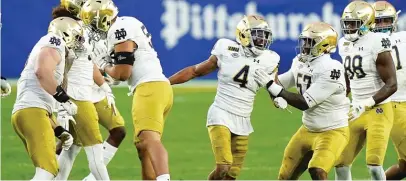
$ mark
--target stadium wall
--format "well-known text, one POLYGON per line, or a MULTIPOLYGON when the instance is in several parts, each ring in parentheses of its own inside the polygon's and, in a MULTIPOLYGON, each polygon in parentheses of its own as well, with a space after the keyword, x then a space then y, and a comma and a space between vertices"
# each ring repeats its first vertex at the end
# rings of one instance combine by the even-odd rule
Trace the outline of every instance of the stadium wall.
MULTIPOLYGON (((315 21, 324 21, 331 24, 338 30, 340 25, 340 14, 349 1, 343 0, 337 1, 315 0, 308 1, 302 0, 219 0, 137 0, 114 0, 120 11, 119 16, 135 16, 143 22, 152 36, 152 41, 160 59, 166 75, 171 75, 183 67, 195 64, 206 59, 210 54, 212 47, 218 38, 234 38, 235 26, 244 14, 261 14, 266 18, 272 28, 274 36, 274 42, 270 48, 281 55, 281 72, 286 71, 290 66, 291 61, 295 54, 295 48, 297 44, 297 38, 304 24, 315 21)), ((46 35, 48 24, 51 19, 51 8, 59 4, 58 0, 49 1, 27 0, 8 0, 2 2, 2 36, 1 75, 10 78, 18 78, 31 49, 41 36, 46 35)), ((401 13, 398 21, 399 29, 406 30, 406 14, 401 13)), ((400 0, 390 0, 396 8, 401 10, 406 8, 406 4, 400 0)), ((202 79, 215 79, 217 75, 213 73, 202 79)), ((339 57, 334 55, 335 59, 339 57)))

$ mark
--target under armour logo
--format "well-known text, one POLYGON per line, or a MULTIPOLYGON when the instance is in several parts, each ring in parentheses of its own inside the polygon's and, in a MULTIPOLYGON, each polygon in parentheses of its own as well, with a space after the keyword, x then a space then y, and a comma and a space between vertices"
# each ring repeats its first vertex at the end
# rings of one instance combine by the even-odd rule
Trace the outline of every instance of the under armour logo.
POLYGON ((377 114, 382 114, 383 113, 383 109, 381 108, 377 108, 376 111, 377 114))
POLYGON ((330 74, 331 79, 332 79, 335 80, 333 79, 337 80, 338 80, 338 79, 341 75, 341 74, 340 70, 337 70, 335 69, 331 71, 331 76, 330 74))
POLYGON ((395 43, 400 43, 401 41, 402 40, 399 39, 395 40, 395 43))
POLYGON ((363 47, 359 47, 359 51, 363 51, 363 47))
POLYGON ((258 59, 254 59, 254 62, 259 63, 260 60, 258 59))
POLYGON ((54 45, 59 46, 61 44, 61 40, 60 39, 55 37, 51 37, 50 41, 49 42, 54 45))
POLYGON ((117 29, 115 32, 115 38, 118 40, 125 39, 125 38, 127 35, 126 30, 123 28, 119 29, 121 30, 117 29))
POLYGON ((391 42, 390 42, 389 38, 382 38, 381 43, 382 43, 382 47, 387 48, 391 46, 391 42))

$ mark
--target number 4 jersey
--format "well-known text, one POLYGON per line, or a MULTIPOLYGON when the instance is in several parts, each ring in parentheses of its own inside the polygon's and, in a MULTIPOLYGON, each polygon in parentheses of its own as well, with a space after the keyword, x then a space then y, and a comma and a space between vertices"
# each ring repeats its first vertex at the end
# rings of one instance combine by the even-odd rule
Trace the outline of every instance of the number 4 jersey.
MULTIPOLYGON (((378 33, 370 32, 353 42, 349 41, 342 37, 339 42, 339 53, 342 58, 346 74, 350 81, 350 85, 352 96, 353 101, 359 102, 367 99, 374 95, 378 91, 384 86, 384 83, 380 77, 377 71, 376 66, 376 61, 378 54, 392 49, 390 39, 388 35, 383 33, 378 33)), ((385 103, 390 101, 390 98, 380 103, 381 104, 385 103)))
POLYGON ((396 70, 398 87, 397 92, 396 92, 391 96, 391 100, 394 101, 401 102, 406 101, 406 48, 406 31, 402 31, 400 32, 396 32, 391 34, 392 55, 396 70))
POLYGON ((217 93, 213 105, 218 107, 233 114, 244 117, 250 117, 252 110, 255 96, 260 87, 256 81, 255 81, 253 76, 256 69, 264 69, 266 72, 271 73, 277 68, 280 58, 278 54, 270 50, 266 50, 258 57, 247 56, 241 45, 234 41, 226 39, 219 39, 211 52, 211 54, 216 56, 218 60, 217 64, 219 68, 217 93))
POLYGON ((168 81, 163 72, 160 62, 158 58, 157 53, 154 49, 151 42, 151 34, 147 30, 143 23, 137 19, 133 17, 118 17, 114 24, 109 28, 107 43, 109 52, 114 52, 114 46, 121 43, 129 40, 134 42, 138 45, 134 53, 135 61, 133 64, 132 72, 131 76, 128 81, 129 88, 131 93, 135 90, 136 86, 140 84, 145 82, 158 81, 168 81))
POLYGON ((303 95, 309 107, 303 114, 302 121, 304 126, 311 131, 318 132, 344 127, 348 125, 349 100, 346 96, 346 87, 342 64, 338 61, 331 58, 329 54, 325 54, 311 61, 306 63, 299 61, 297 57, 293 60, 292 66, 289 71, 278 76, 279 82, 283 87, 288 88, 296 86, 298 92, 303 95))

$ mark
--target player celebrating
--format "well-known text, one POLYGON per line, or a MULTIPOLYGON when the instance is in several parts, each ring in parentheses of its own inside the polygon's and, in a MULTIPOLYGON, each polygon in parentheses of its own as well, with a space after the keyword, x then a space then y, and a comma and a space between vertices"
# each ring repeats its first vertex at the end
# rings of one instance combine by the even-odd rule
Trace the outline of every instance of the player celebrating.
POLYGON ((257 92, 260 87, 253 77, 255 70, 262 70, 267 73, 271 73, 276 71, 280 58, 278 54, 268 49, 272 41, 272 32, 267 22, 260 16, 252 15, 243 18, 237 25, 236 36, 237 42, 226 39, 219 39, 211 52, 211 56, 205 61, 196 65, 185 68, 169 78, 171 84, 178 84, 186 82, 194 78, 205 75, 219 69, 218 76, 219 81, 216 96, 214 102, 209 109, 207 119, 207 125, 209 134, 216 163, 216 169, 211 172, 208 178, 210 180, 222 180, 220 179, 232 180, 236 179, 240 172, 248 147, 248 136, 253 130, 250 120, 250 116, 253 108, 254 98, 257 92))
POLYGON ((162 68, 156 52, 153 47, 151 41, 151 35, 147 30, 144 24, 133 17, 117 17, 118 9, 111 0, 88 0, 83 6, 81 12, 81 18, 85 24, 91 28, 93 33, 92 38, 96 40, 108 37, 108 51, 115 56, 114 66, 101 60, 99 68, 115 79, 123 81, 128 80, 131 94, 134 93, 133 100, 132 114, 134 126, 134 140, 142 165, 142 174, 143 180, 170 180, 168 161, 168 155, 166 150, 161 141, 164 125, 164 121, 172 106, 173 102, 173 92, 168 80, 162 72, 162 68))
POLYGON ((393 122, 393 111, 389 97, 396 92, 397 88, 396 74, 391 54, 391 43, 388 35, 384 33, 375 33, 371 31, 375 23, 375 12, 372 6, 366 2, 362 1, 352 1, 344 10, 341 20, 341 24, 344 36, 339 42, 339 53, 343 60, 345 71, 345 75, 351 88, 352 98, 350 114, 350 138, 349 143, 345 149, 336 167, 336 178, 339 180, 347 180, 351 179, 350 166, 366 141, 366 162, 372 179, 377 180, 385 180, 385 174, 382 167, 393 122))
POLYGON ((392 56, 395 64, 398 85, 398 90, 391 97, 393 104, 394 118, 393 123, 393 127, 391 131, 391 137, 398 154, 398 164, 391 167, 386 171, 386 180, 400 180, 406 177, 406 144, 403 142, 406 137, 404 130, 406 130, 406 122, 405 118, 406 112, 406 84, 405 80, 406 72, 403 65, 406 65, 406 53, 401 50, 406 50, 406 32, 404 31, 396 32, 397 14, 396 10, 388 1, 378 1, 373 4, 375 11, 375 32, 380 32, 389 34, 391 39, 392 56))
POLYGON ((69 149, 73 142, 72 136, 63 128, 55 123, 52 113, 56 101, 58 101, 67 112, 72 115, 76 114, 77 110, 77 106, 71 101, 66 93, 60 85, 64 77, 65 59, 74 50, 82 46, 83 29, 76 21, 70 18, 59 18, 54 20, 50 23, 47 35, 43 36, 33 48, 19 79, 17 85, 17 96, 12 113, 12 124, 16 132, 23 142, 36 170, 33 180, 51 180, 58 174, 58 167, 55 155, 55 144, 54 135, 62 141, 64 149, 69 149))
POLYGON ((343 68, 341 63, 331 58, 329 54, 336 50, 338 34, 329 24, 318 22, 307 25, 299 36, 299 44, 300 52, 298 56, 294 58, 291 68, 289 71, 279 76, 279 83, 287 89, 296 85, 297 91, 301 94, 291 93, 285 90, 280 86, 274 83, 273 77, 260 69, 255 72, 255 80, 263 86, 267 86, 268 91, 274 96, 282 97, 291 105, 303 111, 303 116, 302 120, 303 124, 291 139, 286 147, 278 179, 283 180, 297 180, 308 167, 313 180, 327 180, 327 175, 337 159, 341 154, 348 142, 349 137, 348 120, 349 100, 346 96, 346 85, 344 76, 341 75, 343 68))

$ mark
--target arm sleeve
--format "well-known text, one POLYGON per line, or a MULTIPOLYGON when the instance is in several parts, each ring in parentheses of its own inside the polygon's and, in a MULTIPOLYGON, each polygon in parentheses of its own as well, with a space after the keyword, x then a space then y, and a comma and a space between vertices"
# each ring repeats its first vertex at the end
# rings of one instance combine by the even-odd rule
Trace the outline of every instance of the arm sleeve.
POLYGON ((311 85, 306 91, 303 95, 309 107, 310 108, 315 106, 323 102, 324 101, 336 92, 345 91, 345 86, 340 83, 339 78, 335 79, 330 78, 331 73, 331 69, 327 71, 323 72, 318 79, 313 83, 311 85))
POLYGON ((55 35, 49 34, 41 38, 40 43, 42 47, 48 47, 53 48, 57 50, 61 57, 65 56, 65 43, 61 37, 55 35))
POLYGON ((110 29, 108 33, 108 43, 112 45, 114 45, 119 44, 128 40, 130 40, 136 42, 137 38, 138 38, 145 34, 143 34, 141 29, 141 25, 140 27, 137 26, 139 23, 129 18, 121 20, 117 20, 116 24, 113 25, 110 29))

